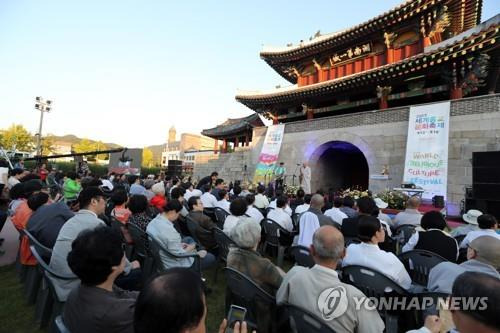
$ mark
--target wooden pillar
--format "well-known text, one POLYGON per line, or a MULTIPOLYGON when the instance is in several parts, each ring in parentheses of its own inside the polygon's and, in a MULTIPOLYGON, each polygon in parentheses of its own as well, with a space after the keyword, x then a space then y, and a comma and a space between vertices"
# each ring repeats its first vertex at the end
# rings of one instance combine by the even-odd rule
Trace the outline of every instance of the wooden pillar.
POLYGON ((277 114, 273 114, 273 125, 275 125, 279 123, 278 121, 278 117, 277 114))
POLYGON ((377 96, 379 100, 379 109, 387 109, 388 107, 388 96, 391 91, 391 87, 390 86, 386 86, 382 87, 381 86, 377 86, 377 96))
POLYGON ((236 149, 239 145, 239 137, 237 136, 236 135, 235 140, 234 146, 236 149))
POLYGON ((222 151, 222 153, 227 153, 227 140, 225 137, 223 140, 222 151))
POLYGON ((423 46, 424 48, 432 45, 431 38, 427 36, 424 36, 423 39, 423 46))
POLYGON ((307 108, 306 115, 306 119, 309 120, 314 118, 314 114, 313 109, 309 108, 307 108))
POLYGON ((245 136, 245 146, 249 146, 249 136, 247 133, 245 136))
POLYGON ((219 149, 218 144, 218 139, 215 139, 214 142, 214 154, 218 154, 218 147, 219 149))
POLYGON ((386 63, 389 64, 394 63, 394 49, 392 48, 388 48, 386 51, 386 63))
POLYGON ((463 97, 463 92, 461 87, 452 87, 450 91, 450 98, 451 100, 460 99, 463 97))

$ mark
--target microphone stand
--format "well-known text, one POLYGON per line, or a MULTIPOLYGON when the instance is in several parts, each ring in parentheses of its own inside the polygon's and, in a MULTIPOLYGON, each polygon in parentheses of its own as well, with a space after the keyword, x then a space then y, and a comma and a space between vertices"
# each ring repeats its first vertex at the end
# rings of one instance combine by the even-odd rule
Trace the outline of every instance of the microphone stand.
POLYGON ((296 175, 297 169, 300 165, 301 164, 297 164, 295 169, 294 172, 293 176, 292 177, 292 186, 295 186, 295 178, 297 177, 296 175))

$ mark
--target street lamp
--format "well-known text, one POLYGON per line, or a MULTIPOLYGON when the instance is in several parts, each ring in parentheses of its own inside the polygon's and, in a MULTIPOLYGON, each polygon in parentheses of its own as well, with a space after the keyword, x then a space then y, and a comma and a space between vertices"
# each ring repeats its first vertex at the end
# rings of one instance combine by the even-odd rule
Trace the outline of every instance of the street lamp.
POLYGON ((42 138, 42 130, 43 116, 44 112, 50 112, 52 108, 52 100, 46 100, 39 96, 36 97, 35 109, 39 110, 41 113, 39 127, 37 142, 37 146, 36 153, 37 151, 37 156, 41 156, 42 154, 41 148, 42 138))

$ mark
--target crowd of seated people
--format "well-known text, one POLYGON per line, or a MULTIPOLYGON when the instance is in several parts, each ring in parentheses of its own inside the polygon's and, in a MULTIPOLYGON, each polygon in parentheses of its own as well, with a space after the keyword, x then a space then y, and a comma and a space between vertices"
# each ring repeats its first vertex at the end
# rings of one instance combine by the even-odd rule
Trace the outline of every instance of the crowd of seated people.
MULTIPOLYGON (((218 222, 206 213, 206 208, 228 206, 229 214, 222 223, 224 232, 233 243, 227 255, 227 266, 247 276, 265 291, 276 297, 276 305, 291 304, 314 314, 335 331, 382 332, 385 324, 376 308, 355 308, 353 301, 346 304, 344 314, 334 319, 327 319, 318 304, 322 292, 329 288, 342 287, 348 298, 363 297, 363 293, 342 276, 342 269, 355 264, 381 273, 412 294, 415 284, 396 252, 383 246, 400 225, 415 225, 415 231, 400 251, 426 250, 439 255, 444 261, 430 269, 426 291, 458 295, 481 295, 486 292, 490 293, 491 305, 498 307, 499 254, 500 238, 497 233, 498 223, 492 215, 469 212, 463 216, 471 227, 461 227, 459 235, 465 236, 460 245, 466 252, 466 262, 458 262, 459 246, 441 213, 432 211, 423 214, 419 211, 420 199, 413 197, 409 199, 406 210, 396 215, 394 220, 380 212, 385 204, 368 195, 357 199, 327 196, 332 208, 326 209, 325 196, 320 193, 301 196, 293 202, 280 188, 269 192, 265 185, 258 185, 255 194, 241 191, 244 184, 235 184, 231 190, 217 175, 210 175, 201 186, 204 193, 199 192, 191 181, 175 182, 160 178, 144 180, 138 177, 113 176, 95 178, 78 175, 74 178, 68 177, 70 192, 64 196, 65 185, 60 186, 62 200, 48 194, 47 183, 35 177, 22 178, 10 188, 10 219, 19 230, 26 229, 45 246, 53 250, 49 266, 56 274, 75 276, 72 280, 52 279, 59 299, 66 301, 62 317, 71 332, 151 332, 160 331, 183 332, 204 332, 207 309, 203 281, 193 268, 194 257, 174 257, 170 255, 192 254, 199 257, 202 271, 217 265, 218 245, 213 233, 218 222), (296 266, 287 272, 272 262, 259 246, 265 240, 262 226, 268 217, 296 236, 293 245, 302 245, 308 249, 315 263, 311 268, 296 266), (144 283, 139 262, 125 255, 123 244, 134 245, 127 238, 128 224, 136 226, 160 246, 158 254, 165 273, 144 283), (197 224, 194 235, 187 234, 182 227, 186 217, 197 224), (121 233, 109 227, 111 217, 124 224, 121 233), (70 193, 75 181, 82 187, 75 196, 70 193), (298 214, 297 224, 293 224, 292 215, 298 214), (463 287, 463 281, 468 281, 470 289, 463 287), (346 241, 351 238, 357 241, 346 245, 346 241), (265 195, 272 192, 276 194, 272 198, 265 195)), ((477 313, 458 309, 452 313, 455 326, 468 333, 474 325, 492 331, 498 321, 488 310, 477 313)), ((259 303, 257 307, 259 332, 266 332, 275 319, 267 304, 259 303)), ((20 262, 25 265, 37 265, 29 250, 29 239, 20 248, 20 262)), ((439 318, 430 316, 419 332, 435 332, 439 318)), ((236 329, 247 330, 246 325, 238 325, 236 329)), ((222 321, 222 333, 229 323, 222 321)))

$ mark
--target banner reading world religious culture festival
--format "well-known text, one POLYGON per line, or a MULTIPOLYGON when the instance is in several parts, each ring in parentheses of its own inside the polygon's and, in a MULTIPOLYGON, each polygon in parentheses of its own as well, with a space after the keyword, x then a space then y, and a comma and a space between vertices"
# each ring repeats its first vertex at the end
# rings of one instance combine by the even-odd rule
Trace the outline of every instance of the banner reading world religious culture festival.
POLYGON ((267 126, 267 132, 265 138, 259 158, 254 177, 254 183, 263 182, 269 181, 271 178, 278 159, 279 154, 283 138, 285 125, 283 124, 267 126))
POLYGON ((447 180, 448 148, 449 135, 450 101, 446 102, 412 107, 410 109, 404 176, 404 182, 412 183, 424 189, 423 198, 430 199, 436 195, 442 195, 446 200, 447 180))

